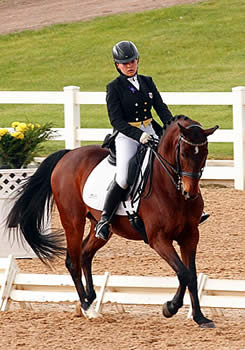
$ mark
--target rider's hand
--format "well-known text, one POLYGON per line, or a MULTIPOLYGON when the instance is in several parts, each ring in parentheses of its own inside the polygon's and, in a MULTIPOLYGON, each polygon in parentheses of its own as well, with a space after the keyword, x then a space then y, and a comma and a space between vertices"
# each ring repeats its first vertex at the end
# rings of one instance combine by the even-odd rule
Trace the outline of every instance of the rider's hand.
POLYGON ((139 143, 145 144, 149 141, 152 140, 152 136, 149 134, 145 132, 143 132, 141 136, 139 141, 141 142, 139 143))

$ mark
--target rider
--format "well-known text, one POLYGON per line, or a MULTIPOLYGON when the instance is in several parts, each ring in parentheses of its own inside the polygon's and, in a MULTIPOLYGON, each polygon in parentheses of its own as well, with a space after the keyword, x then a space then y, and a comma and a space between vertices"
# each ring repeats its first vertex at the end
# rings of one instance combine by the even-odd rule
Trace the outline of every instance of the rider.
POLYGON ((111 124, 115 130, 119 132, 115 139, 116 155, 116 177, 109 190, 106 197, 101 218, 96 227, 96 237, 107 240, 110 233, 109 224, 114 214, 117 209, 128 186, 127 181, 129 160, 136 154, 139 143, 145 144, 155 136, 156 138, 160 125, 152 119, 151 109, 153 106, 162 122, 165 123, 173 117, 167 106, 163 101, 151 77, 138 74, 139 53, 134 43, 130 41, 121 41, 114 46, 112 52, 115 65, 119 75, 115 80, 108 84, 106 97, 108 114, 111 124))
MULTIPOLYGON (((145 144, 159 133, 162 129, 158 123, 153 119, 150 108, 154 108, 163 124, 164 124, 172 118, 172 114, 162 99, 151 77, 138 74, 139 53, 134 43, 130 41, 119 41, 113 48, 112 52, 115 66, 119 74, 117 78, 107 85, 107 90, 106 99, 109 118, 112 126, 118 133, 115 139, 116 155, 116 176, 107 193, 101 218, 96 227, 96 232, 95 236, 104 240, 108 240, 110 229, 109 225, 125 193, 128 186, 127 181, 129 161, 135 154, 140 143, 145 144)), ((203 216, 200 221, 207 220, 203 216)), ((207 213, 203 215, 209 216, 207 213)))

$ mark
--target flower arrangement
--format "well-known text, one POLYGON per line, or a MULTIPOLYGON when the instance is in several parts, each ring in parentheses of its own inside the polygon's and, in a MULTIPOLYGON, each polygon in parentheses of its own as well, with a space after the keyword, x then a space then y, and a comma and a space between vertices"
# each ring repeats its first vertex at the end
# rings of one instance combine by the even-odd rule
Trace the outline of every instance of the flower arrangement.
POLYGON ((4 128, 0 128, 0 168, 10 168, 14 169, 25 168, 32 162, 37 153, 43 148, 39 145, 53 136, 54 132, 51 128, 51 124, 47 123, 43 125, 36 123, 35 124, 31 123, 13 122, 11 125, 11 129, 4 128))

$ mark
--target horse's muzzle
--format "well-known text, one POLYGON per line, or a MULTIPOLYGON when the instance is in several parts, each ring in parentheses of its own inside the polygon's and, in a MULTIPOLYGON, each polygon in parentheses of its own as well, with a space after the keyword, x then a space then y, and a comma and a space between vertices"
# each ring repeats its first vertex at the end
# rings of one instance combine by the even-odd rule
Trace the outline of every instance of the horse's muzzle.
POLYGON ((182 192, 182 193, 186 201, 187 200, 194 200, 199 197, 200 193, 196 193, 195 195, 191 195, 189 192, 185 191, 182 192))
POLYGON ((194 180, 189 178, 184 178, 186 179, 182 179, 182 195, 184 196, 185 200, 195 200, 200 194, 199 186, 199 182, 198 180, 194 180))

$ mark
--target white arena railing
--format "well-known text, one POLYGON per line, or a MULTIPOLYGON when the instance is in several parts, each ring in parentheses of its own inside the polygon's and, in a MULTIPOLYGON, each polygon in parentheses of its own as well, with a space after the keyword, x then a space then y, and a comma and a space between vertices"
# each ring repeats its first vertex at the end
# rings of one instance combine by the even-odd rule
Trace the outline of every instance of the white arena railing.
MULTIPOLYGON (((78 302, 79 298, 70 275, 41 274, 21 273, 18 271, 17 262, 10 254, 7 258, 0 259, 0 312, 8 310, 11 302, 15 302, 20 303, 22 307, 27 307, 32 303, 57 303, 78 302)), ((160 305, 172 299, 179 285, 177 277, 135 276, 111 275, 107 272, 103 275, 93 275, 94 285, 97 295, 95 310, 99 313, 105 303, 114 303, 123 307, 123 305, 160 305)), ((207 307, 214 311, 217 309, 245 309, 245 280, 213 279, 202 273, 198 275, 198 294, 201 307, 207 307)), ((190 299, 188 291, 184 299, 184 303, 189 309, 186 317, 190 318, 192 314, 192 310, 190 304, 190 299)))
MULTIPOLYGON (((245 190, 245 87, 241 86, 232 88, 232 92, 177 92, 161 93, 164 101, 167 105, 231 105, 233 109, 233 129, 219 129, 214 134, 209 137, 209 142, 229 142, 233 143, 233 147, 234 157, 233 161, 209 161, 201 179, 206 180, 216 180, 233 181, 235 189, 245 190)), ((80 92, 80 88, 75 86, 64 87, 64 91, 60 92, 24 91, 0 91, 0 104, 60 104, 64 105, 64 128, 57 129, 58 135, 53 139, 65 141, 65 148, 72 149, 80 146, 80 141, 102 141, 107 133, 111 132, 111 129, 81 128, 82 120, 80 110, 80 105, 87 104, 105 104, 105 92, 80 92)))

